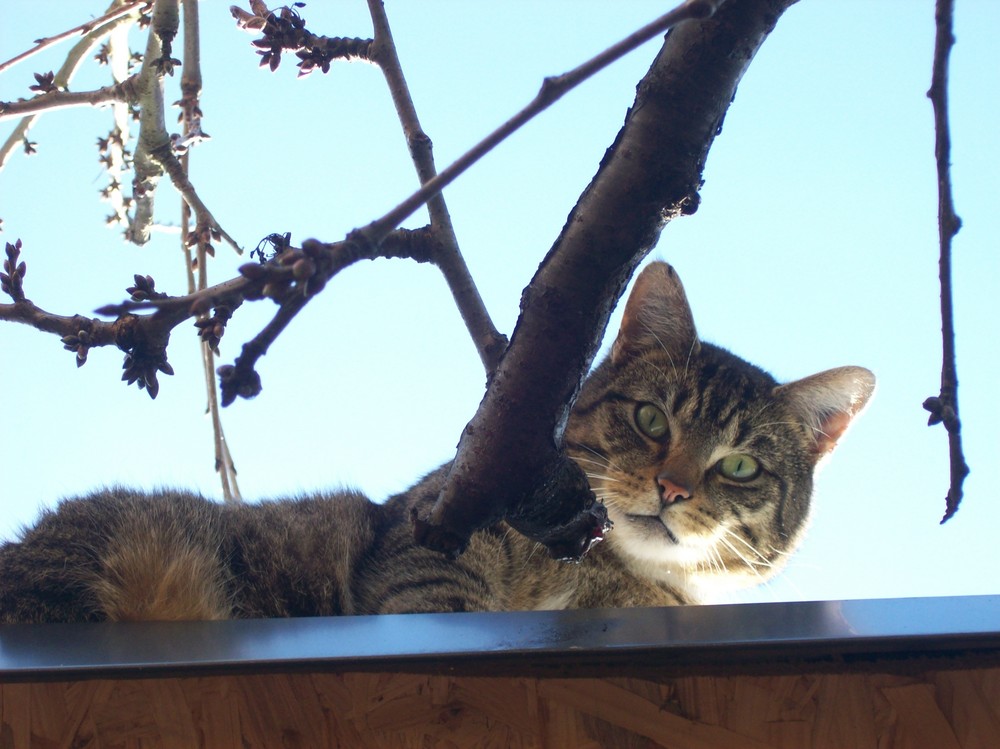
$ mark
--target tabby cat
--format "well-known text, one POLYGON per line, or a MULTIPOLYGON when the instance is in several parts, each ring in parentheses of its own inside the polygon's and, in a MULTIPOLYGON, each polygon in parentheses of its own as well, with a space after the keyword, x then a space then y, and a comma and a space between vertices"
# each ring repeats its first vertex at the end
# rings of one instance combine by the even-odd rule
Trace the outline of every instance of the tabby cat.
POLYGON ((585 382, 566 429, 566 448, 588 475, 594 492, 606 504, 615 528, 579 565, 550 560, 543 548, 501 524, 479 531, 457 562, 413 544, 410 508, 428 511, 448 473, 447 464, 383 505, 351 492, 224 506, 179 490, 143 493, 117 487, 64 502, 0 550, 0 621, 185 620, 418 612, 672 605, 697 602, 705 590, 757 583, 771 575, 797 545, 807 524, 814 470, 868 400, 875 382, 868 369, 844 366, 781 386, 763 371, 716 346, 699 341, 682 286, 670 265, 654 262, 640 274, 626 306, 622 326, 610 353, 585 382))

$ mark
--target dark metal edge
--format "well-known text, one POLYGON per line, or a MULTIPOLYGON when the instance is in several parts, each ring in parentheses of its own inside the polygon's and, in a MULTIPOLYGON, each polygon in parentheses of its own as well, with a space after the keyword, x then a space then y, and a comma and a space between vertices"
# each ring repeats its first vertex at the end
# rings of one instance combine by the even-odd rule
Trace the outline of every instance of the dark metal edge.
POLYGON ((774 673, 791 671, 886 670, 1000 664, 1000 596, 808 602, 638 609, 416 615, 214 622, 0 625, 0 681, 69 681, 98 678, 155 678, 252 673, 383 671, 490 675, 556 676, 715 673, 774 673))

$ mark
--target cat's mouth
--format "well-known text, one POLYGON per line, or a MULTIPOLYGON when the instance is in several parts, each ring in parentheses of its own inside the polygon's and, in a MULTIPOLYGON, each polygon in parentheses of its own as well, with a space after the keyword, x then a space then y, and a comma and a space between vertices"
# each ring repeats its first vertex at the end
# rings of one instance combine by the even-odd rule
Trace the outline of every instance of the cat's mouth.
POLYGON ((656 535, 661 537, 665 537, 674 544, 681 544, 678 538, 673 532, 662 520, 659 516, 651 515, 642 515, 628 514, 626 516, 629 522, 641 528, 650 535, 656 535))

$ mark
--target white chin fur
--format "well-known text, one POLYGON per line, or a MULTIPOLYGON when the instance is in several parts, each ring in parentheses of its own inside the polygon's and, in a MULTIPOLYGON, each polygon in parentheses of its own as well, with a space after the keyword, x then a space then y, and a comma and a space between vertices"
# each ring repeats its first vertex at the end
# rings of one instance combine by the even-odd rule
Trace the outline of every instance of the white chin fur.
POLYGON ((733 592, 759 584, 768 576, 765 571, 750 572, 744 565, 728 564, 725 570, 720 569, 716 549, 725 531, 720 525, 710 536, 679 535, 676 543, 665 537, 652 536, 647 529, 637 525, 626 517, 611 513, 615 525, 608 539, 617 553, 636 574, 663 582, 684 590, 695 600, 705 603, 720 602, 733 592))
POLYGON ((692 538, 680 536, 676 543, 665 536, 660 537, 650 534, 648 530, 636 525, 634 521, 612 512, 611 517, 615 525, 607 538, 618 553, 637 573, 647 577, 677 584, 679 577, 686 577, 689 572, 710 563, 713 548, 716 543, 716 537, 700 537, 692 538))

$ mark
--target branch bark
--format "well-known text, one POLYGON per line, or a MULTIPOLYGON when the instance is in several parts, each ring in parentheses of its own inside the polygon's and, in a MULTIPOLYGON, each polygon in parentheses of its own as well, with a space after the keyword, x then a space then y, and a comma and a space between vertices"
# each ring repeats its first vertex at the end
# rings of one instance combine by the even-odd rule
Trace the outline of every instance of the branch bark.
POLYGON ((447 553, 460 553, 472 532, 505 517, 518 530, 548 546, 553 556, 579 558, 599 534, 605 517, 578 468, 561 451, 563 431, 572 401, 599 345, 612 310, 639 261, 653 248, 666 221, 697 210, 703 165, 743 73, 780 16, 795 0, 729 0, 708 20, 686 22, 673 30, 641 84, 624 126, 524 294, 522 312, 508 348, 477 414, 465 429, 446 482, 430 515, 415 523, 417 541, 447 553))

